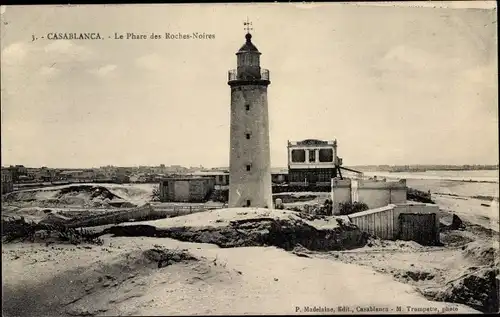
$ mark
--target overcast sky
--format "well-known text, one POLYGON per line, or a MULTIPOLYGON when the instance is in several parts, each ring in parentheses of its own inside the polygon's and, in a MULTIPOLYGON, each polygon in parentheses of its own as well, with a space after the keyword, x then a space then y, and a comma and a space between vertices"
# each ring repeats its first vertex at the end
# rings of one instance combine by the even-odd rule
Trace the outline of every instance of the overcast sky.
POLYGON ((128 166, 141 165, 227 166, 229 162, 230 89, 227 83, 227 71, 237 65, 235 53, 244 42, 243 22, 248 16, 253 23, 253 42, 262 53, 261 66, 271 71, 271 84, 268 91, 272 166, 287 166, 286 141, 310 138, 338 139, 339 153, 345 165, 374 164, 498 164, 498 120, 496 3, 463 3, 425 6, 334 4, 308 5, 290 4, 122 5, 2 7, 1 44, 1 116, 2 165, 16 164, 56 167, 128 166), (214 40, 113 40, 114 32, 134 32, 138 34, 203 32, 216 35, 214 40), (77 41, 40 39, 32 43, 32 35, 41 37, 50 32, 99 32, 104 40, 77 41))

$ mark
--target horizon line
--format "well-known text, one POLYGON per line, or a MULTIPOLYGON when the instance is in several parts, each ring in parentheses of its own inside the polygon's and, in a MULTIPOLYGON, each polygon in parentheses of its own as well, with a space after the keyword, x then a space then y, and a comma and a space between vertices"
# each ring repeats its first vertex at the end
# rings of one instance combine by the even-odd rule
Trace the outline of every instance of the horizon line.
MULTIPOLYGON (((480 166, 499 166, 499 163, 483 163, 479 164, 475 163, 457 164, 436 164, 409 163, 405 164, 353 164, 351 165, 347 164, 341 166, 350 167, 378 167, 382 166, 393 167, 443 167, 447 166, 451 167, 480 166)), ((2 164, 1 168, 7 168, 11 167, 22 166, 26 168, 42 168, 44 167, 50 169, 93 169, 107 167, 129 168, 152 167, 160 167, 161 164, 157 165, 114 165, 110 164, 98 166, 86 167, 83 166, 79 167, 51 167, 42 165, 38 166, 33 166, 21 164, 12 164, 4 165, 2 164)), ((216 169, 229 168, 229 166, 202 166, 204 165, 196 166, 186 166, 178 164, 173 164, 169 165, 163 164, 166 168, 169 167, 195 168, 212 169, 216 169)), ((287 166, 272 166, 271 169, 287 169, 287 166)))

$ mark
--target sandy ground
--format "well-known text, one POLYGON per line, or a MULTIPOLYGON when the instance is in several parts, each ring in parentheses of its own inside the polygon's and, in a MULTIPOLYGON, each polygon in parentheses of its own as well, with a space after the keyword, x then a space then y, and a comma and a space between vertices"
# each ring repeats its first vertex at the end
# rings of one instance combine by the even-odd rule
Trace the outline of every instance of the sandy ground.
POLYGON ((85 191, 64 193, 61 191, 73 187, 104 188, 116 196, 115 199, 125 201, 137 206, 143 205, 151 200, 153 184, 104 184, 83 183, 79 184, 74 184, 54 186, 16 191, 9 194, 4 197, 11 205, 19 208, 32 207, 45 207, 49 208, 53 207, 66 208, 81 208, 85 207, 92 208, 100 207, 111 201, 101 196, 93 197, 89 192, 85 191), (15 201, 9 201, 10 196, 15 197, 15 201))
POLYGON ((156 208, 169 208, 181 206, 191 206, 196 207, 203 206, 207 208, 220 208, 223 204, 218 202, 196 203, 163 203, 151 201, 154 184, 89 184, 84 183, 78 184, 63 185, 17 191, 7 195, 2 201, 2 218, 18 218, 21 216, 30 221, 39 222, 44 219, 50 214, 56 214, 70 218, 81 216, 96 215, 100 215, 130 208, 134 208, 134 206, 142 206, 147 203, 151 203, 156 208), (115 207, 108 204, 111 201, 101 195, 93 196, 88 190, 83 190, 67 193, 60 192, 63 190, 72 187, 80 187, 87 186, 93 188, 104 188, 117 197, 113 201, 119 200, 130 204, 125 206, 115 207))
POLYGON ((379 241, 374 245, 350 251, 341 251, 329 252, 328 254, 313 252, 314 256, 322 258, 329 258, 333 257, 345 263, 353 263, 374 269, 375 271, 393 276, 397 280, 416 287, 424 294, 443 287, 446 283, 459 277, 469 268, 473 270, 479 267, 493 264, 479 256, 482 249, 484 240, 480 243, 467 245, 468 240, 463 238, 455 246, 451 245, 443 247, 426 247, 412 242, 394 241, 379 241))
MULTIPOLYGON (((166 238, 105 237, 103 246, 84 245, 74 246, 39 243, 9 243, 2 246, 2 270, 4 282, 3 306, 4 316, 33 316, 56 315, 73 316, 112 315, 281 314, 305 313, 305 307, 330 307, 339 313, 339 306, 345 306, 355 313, 370 313, 368 306, 389 309, 388 313, 417 313, 422 311, 408 310, 407 306, 418 308, 432 307, 440 312, 445 308, 451 313, 476 311, 463 305, 430 301, 422 295, 452 280, 468 269, 483 265, 480 250, 492 246, 498 250, 498 236, 492 236, 480 230, 469 229, 443 234, 444 247, 424 247, 411 242, 373 240, 370 246, 350 251, 322 252, 305 252, 310 257, 301 257, 273 247, 232 248, 222 249, 213 245, 182 242, 166 238), (162 268, 144 257, 144 251, 159 247, 174 249, 186 249, 198 260, 176 263, 162 268), (397 311, 397 305, 402 305, 402 312, 397 311)), ((432 197, 445 213, 453 212, 465 221, 498 231, 498 203, 471 197, 479 195, 498 197, 498 184, 434 180, 408 180, 408 186, 433 193, 432 197)), ((197 226, 224 224, 236 218, 250 217, 252 212, 265 217, 267 210, 250 210, 245 208, 234 214, 224 214, 224 210, 211 211, 206 215, 196 214, 146 223, 160 227, 197 226)), ((113 192, 122 196, 136 196, 138 202, 144 189, 113 189, 113 192)), ((293 217, 292 212, 274 211, 273 217, 293 217)), ((43 212, 43 208, 33 205, 35 216, 43 212)), ((325 197, 318 196, 311 204, 324 202, 325 197)), ((314 223, 318 226, 336 225, 329 223, 314 223)))
POLYGON ((474 224, 477 224, 496 231, 499 232, 499 209, 498 202, 492 201, 488 203, 489 206, 482 205, 486 201, 472 198, 465 199, 458 197, 439 195, 433 195, 433 199, 440 207, 440 209, 453 212, 462 219, 474 224))
POLYGON ((300 257, 273 247, 258 247, 221 249, 213 245, 184 243, 169 239, 141 238, 106 238, 103 246, 52 246, 47 248, 43 243, 5 244, 2 251, 4 286, 3 308, 4 316, 41 316, 53 314, 78 316, 91 315, 172 315, 227 314, 289 314, 304 313, 305 307, 329 307, 338 311, 338 306, 346 306, 353 312, 373 306, 379 309, 387 308, 389 313, 396 313, 398 305, 403 307, 402 313, 409 313, 407 306, 414 308, 431 308, 441 312, 445 309, 452 312, 476 312, 466 306, 439 302, 431 302, 418 293, 410 286, 396 281, 391 277, 357 265, 343 263, 339 260, 300 257), (143 251, 153 248, 186 249, 199 260, 177 263, 160 269, 143 258, 143 251))
POLYGON ((326 199, 331 199, 329 192, 302 192, 300 193, 282 193, 273 195, 273 200, 280 197, 280 196, 290 194, 294 197, 298 198, 306 196, 316 196, 313 199, 306 201, 287 202, 286 200, 283 200, 283 204, 286 208, 303 207, 304 205, 315 206, 323 205, 326 199))
MULTIPOLYGON (((228 226, 233 221, 237 221, 264 218, 271 218, 277 220, 291 220, 302 221, 319 229, 333 229, 338 227, 338 223, 334 218, 307 220, 299 217, 295 211, 287 210, 273 210, 262 208, 227 208, 225 209, 217 209, 204 212, 196 213, 180 217, 176 217, 147 221, 142 221, 122 223, 123 226, 130 225, 146 225, 153 226, 159 229, 181 227, 219 227, 228 226)), ((100 231, 115 225, 105 225, 89 228, 94 231, 100 231)))
POLYGON ((407 184, 409 187, 425 191, 429 190, 434 194, 440 193, 443 194, 455 194, 464 197, 470 197, 478 195, 489 196, 496 197, 498 201, 499 193, 499 187, 498 183, 463 182, 462 181, 444 180, 428 180, 408 179, 407 184))
POLYGON ((498 183, 480 183, 445 180, 422 180, 410 179, 406 181, 409 187, 424 191, 431 191, 432 198, 439 206, 443 210, 453 212, 466 221, 486 227, 499 232, 499 208, 498 204, 499 192, 499 187, 498 183), (474 198, 483 195, 482 199, 474 198))

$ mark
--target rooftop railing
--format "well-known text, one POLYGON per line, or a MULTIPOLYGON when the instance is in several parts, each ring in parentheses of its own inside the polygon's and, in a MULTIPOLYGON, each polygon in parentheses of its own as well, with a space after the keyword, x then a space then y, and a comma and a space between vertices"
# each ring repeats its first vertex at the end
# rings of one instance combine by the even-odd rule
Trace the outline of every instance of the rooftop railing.
POLYGON ((261 67, 260 72, 260 76, 252 76, 251 72, 242 74, 243 73, 238 73, 238 70, 236 69, 229 70, 228 75, 228 81, 247 80, 265 80, 269 81, 270 79, 270 73, 268 69, 262 69, 261 67))
POLYGON ((270 80, 270 73, 268 69, 261 69, 261 79, 264 80, 270 80))

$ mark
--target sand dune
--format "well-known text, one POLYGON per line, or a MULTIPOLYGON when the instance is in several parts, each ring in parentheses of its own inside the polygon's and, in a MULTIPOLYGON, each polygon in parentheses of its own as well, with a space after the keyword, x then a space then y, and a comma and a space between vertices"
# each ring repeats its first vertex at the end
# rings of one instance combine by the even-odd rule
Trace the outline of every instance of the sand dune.
POLYGON ((4 316, 20 314, 25 316, 36 315, 40 316, 57 313, 63 315, 169 315, 226 314, 290 314, 303 313, 306 307, 330 307, 338 311, 338 306, 349 306, 352 311, 363 308, 369 310, 371 306, 381 309, 387 308, 390 313, 396 313, 398 304, 403 307, 402 313, 408 313, 407 306, 415 308, 432 307, 440 311, 446 307, 456 309, 460 312, 476 312, 472 309, 461 305, 429 301, 409 286, 366 268, 329 259, 316 259, 299 257, 273 247, 264 248, 260 247, 220 249, 212 245, 184 243, 169 239, 141 238, 107 238, 103 247, 62 247, 46 248, 40 244, 24 244, 21 249, 12 244, 7 244, 2 251, 4 284, 4 316), (161 268, 144 257, 143 252, 152 248, 185 249, 199 260, 177 263, 161 268))

